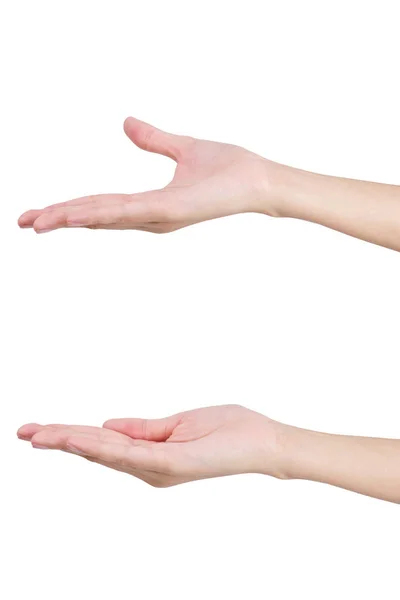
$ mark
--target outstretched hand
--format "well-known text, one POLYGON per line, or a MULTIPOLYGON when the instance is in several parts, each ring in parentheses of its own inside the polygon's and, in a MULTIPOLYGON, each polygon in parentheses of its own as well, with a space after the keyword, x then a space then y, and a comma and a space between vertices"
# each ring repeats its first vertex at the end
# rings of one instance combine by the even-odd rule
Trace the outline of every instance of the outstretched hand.
POLYGON ((198 222, 243 212, 261 212, 273 215, 278 215, 271 190, 271 180, 278 165, 238 146, 201 140, 167 133, 131 117, 125 121, 124 130, 132 142, 142 149, 164 155, 176 161, 177 165, 173 180, 165 188, 137 194, 106 194, 84 197, 26 212, 18 220, 20 227, 27 228, 33 227, 38 234, 65 227, 85 227, 95 229, 136 229, 160 233, 172 231, 198 222))
POLYGON ((108 420, 102 427, 91 427, 67 425, 47 425, 27 424, 18 429, 18 438, 29 441, 36 448, 56 449, 79 455, 90 461, 130 474, 156 487, 166 487, 194 480, 244 473, 262 473, 283 478, 285 474, 281 439, 284 426, 260 414, 236 405, 229 405, 198 409, 155 420, 129 419, 108 420))

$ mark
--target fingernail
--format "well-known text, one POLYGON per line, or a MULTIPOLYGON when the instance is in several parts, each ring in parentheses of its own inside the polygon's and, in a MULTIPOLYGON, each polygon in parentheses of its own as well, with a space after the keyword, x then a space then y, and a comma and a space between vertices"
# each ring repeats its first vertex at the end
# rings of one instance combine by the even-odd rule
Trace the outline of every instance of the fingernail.
POLYGON ((40 445, 33 443, 32 442, 32 447, 36 449, 43 449, 48 450, 49 448, 45 446, 40 445))
POLYGON ((37 230, 36 233, 39 234, 46 233, 51 231, 51 229, 40 229, 42 230, 37 230))

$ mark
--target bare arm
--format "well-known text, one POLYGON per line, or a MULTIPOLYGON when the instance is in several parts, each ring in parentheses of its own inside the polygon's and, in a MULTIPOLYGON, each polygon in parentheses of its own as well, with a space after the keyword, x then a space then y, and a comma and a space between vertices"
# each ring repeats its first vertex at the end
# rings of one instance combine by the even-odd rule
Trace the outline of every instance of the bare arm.
POLYGON ((280 180, 281 216, 293 217, 320 224, 364 240, 400 251, 400 186, 375 183, 343 178, 320 175, 287 167, 282 167, 280 180))
POLYGON ((321 433, 294 428, 290 428, 286 440, 288 445, 287 449, 287 477, 321 482, 343 488, 366 495, 393 502, 400 503, 400 440, 336 435, 321 433))
POLYGON ((258 473, 282 479, 304 479, 321 482, 389 501, 400 503, 400 441, 326 434, 300 429, 277 422, 261 414, 236 405, 229 405, 197 409, 157 420, 121 419, 107 421, 102 428, 65 425, 25 425, 17 432, 20 438, 31 442, 34 447, 58 449, 82 456, 88 460, 129 474, 157 487, 165 487, 196 480, 245 473, 258 473))
POLYGON ((137 194, 119 193, 85 197, 26 212, 19 218, 19 226, 28 228, 32 227, 39 233, 63 227, 84 227, 94 229, 136 229, 161 233, 171 231, 207 220, 244 212, 255 212, 277 217, 292 217, 314 222, 393 249, 400 250, 400 187, 325 176, 288 167, 268 160, 237 146, 213 142, 167 133, 136 119, 128 118, 124 126, 126 134, 136 145, 145 150, 162 154, 175 161, 177 165, 173 179, 165 188, 137 194))

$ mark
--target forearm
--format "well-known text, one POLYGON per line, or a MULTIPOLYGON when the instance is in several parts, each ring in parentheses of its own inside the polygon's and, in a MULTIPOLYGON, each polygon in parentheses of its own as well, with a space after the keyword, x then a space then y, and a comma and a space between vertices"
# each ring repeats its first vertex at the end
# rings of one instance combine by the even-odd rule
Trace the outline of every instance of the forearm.
POLYGON ((292 427, 287 427, 285 437, 285 452, 286 460, 284 473, 287 478, 294 479, 303 479, 325 483, 384 500, 400 503, 400 440, 349 436, 325 434, 292 427))
POLYGON ((317 223, 365 240, 400 251, 400 186, 375 183, 321 175, 279 165, 276 170, 276 205, 279 216, 296 218, 317 223))

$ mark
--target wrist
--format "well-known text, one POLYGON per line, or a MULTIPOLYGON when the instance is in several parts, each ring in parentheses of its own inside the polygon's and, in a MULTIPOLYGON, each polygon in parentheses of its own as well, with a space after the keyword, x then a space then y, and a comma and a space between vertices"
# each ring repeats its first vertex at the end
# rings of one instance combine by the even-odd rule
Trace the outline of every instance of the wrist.
POLYGON ((324 441, 327 434, 312 431, 288 425, 281 423, 277 423, 276 444, 276 468, 273 475, 280 479, 299 479, 320 480, 321 476, 321 465, 324 459, 324 441))
POLYGON ((318 181, 322 176, 311 172, 305 171, 271 161, 267 159, 263 159, 262 173, 261 178, 261 212, 269 216, 298 218, 308 220, 309 200, 318 184, 318 181))
POLYGON ((307 434, 312 433, 265 417, 264 427, 260 430, 261 436, 261 443, 256 444, 259 452, 261 446, 261 451, 258 455, 259 472, 262 474, 272 476, 282 480, 303 478, 302 475, 306 470, 307 456, 311 444, 311 440, 307 434))

